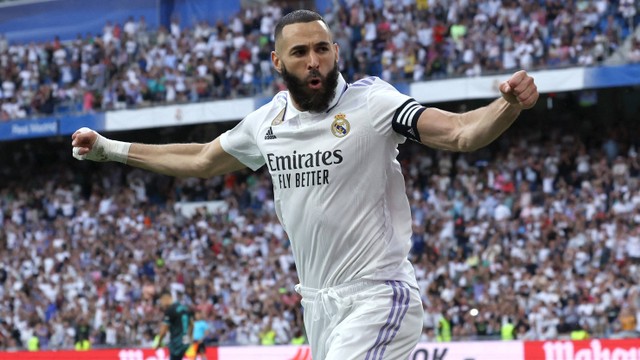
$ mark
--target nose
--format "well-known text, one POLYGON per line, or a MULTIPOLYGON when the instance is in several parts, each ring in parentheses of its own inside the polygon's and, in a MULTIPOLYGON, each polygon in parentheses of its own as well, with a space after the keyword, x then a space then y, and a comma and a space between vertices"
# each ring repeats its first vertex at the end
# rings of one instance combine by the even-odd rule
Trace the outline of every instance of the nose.
POLYGON ((317 69, 319 66, 319 55, 313 51, 310 51, 309 53, 308 66, 309 69, 317 69))

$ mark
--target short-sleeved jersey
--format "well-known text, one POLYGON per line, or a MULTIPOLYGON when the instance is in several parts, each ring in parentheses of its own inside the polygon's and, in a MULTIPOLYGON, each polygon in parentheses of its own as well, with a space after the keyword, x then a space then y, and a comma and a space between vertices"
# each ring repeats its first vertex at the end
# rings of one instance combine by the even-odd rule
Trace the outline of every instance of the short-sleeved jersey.
POLYGON ((411 215, 400 165, 396 159, 398 153, 397 146, 407 139, 394 131, 394 127, 411 123, 412 118, 419 116, 422 107, 415 101, 379 78, 369 77, 348 85, 340 75, 335 97, 328 110, 322 113, 302 112, 295 108, 287 91, 280 92, 268 103, 249 115, 235 127, 221 136, 221 144, 224 150, 249 167, 255 170, 266 164, 272 177, 276 212, 290 239, 300 281, 304 287, 324 288, 359 279, 382 280, 401 280, 416 286, 415 274, 407 258, 410 247, 411 215))
POLYGON ((165 310, 164 315, 163 322, 169 326, 170 339, 169 343, 169 347, 179 347, 189 343, 187 342, 190 322, 193 317, 193 312, 189 310, 189 308, 177 302, 175 302, 165 310))
POLYGON ((198 341, 203 340, 207 331, 209 327, 209 326, 206 320, 199 320, 194 322, 193 333, 193 339, 194 341, 198 341))

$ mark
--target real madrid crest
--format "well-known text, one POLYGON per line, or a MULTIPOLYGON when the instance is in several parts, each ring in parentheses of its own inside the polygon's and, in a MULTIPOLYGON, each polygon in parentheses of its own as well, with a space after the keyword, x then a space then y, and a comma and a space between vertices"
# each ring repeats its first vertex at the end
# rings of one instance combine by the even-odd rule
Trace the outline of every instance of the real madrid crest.
POLYGON ((349 133, 350 129, 350 124, 347 120, 345 114, 340 113, 335 116, 331 126, 331 131, 333 135, 339 138, 345 137, 349 133))

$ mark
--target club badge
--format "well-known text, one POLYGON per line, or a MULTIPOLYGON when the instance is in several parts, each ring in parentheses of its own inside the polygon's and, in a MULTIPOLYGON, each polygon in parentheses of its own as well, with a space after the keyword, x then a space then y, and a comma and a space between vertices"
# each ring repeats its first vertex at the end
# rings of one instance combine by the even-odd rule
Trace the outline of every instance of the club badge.
POLYGON ((347 120, 345 114, 341 113, 335 115, 334 120, 331 126, 331 131, 333 135, 339 138, 345 137, 349 133, 350 129, 350 124, 347 120))

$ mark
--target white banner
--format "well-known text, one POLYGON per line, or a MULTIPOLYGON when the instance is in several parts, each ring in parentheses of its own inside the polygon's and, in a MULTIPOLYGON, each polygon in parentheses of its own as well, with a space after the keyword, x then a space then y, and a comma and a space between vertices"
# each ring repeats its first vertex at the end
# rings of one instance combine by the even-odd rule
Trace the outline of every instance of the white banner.
POLYGON ((225 100, 188 104, 152 107, 145 109, 113 111, 107 112, 105 118, 105 130, 110 131, 131 130, 136 129, 175 126, 202 123, 232 121, 239 121, 254 110, 254 99, 250 98, 245 99, 225 100))
POLYGON ((185 218, 190 218, 200 209, 206 208, 206 213, 211 214, 222 214, 228 212, 228 205, 225 201, 219 200, 214 201, 210 201, 188 202, 176 202, 174 205, 174 210, 181 213, 185 218))
MULTIPOLYGON (((427 105, 439 102, 461 100, 497 98, 500 94, 498 85, 509 78, 512 74, 503 74, 488 76, 441 80, 437 80, 414 83, 410 85, 410 95, 419 102, 427 105)), ((529 73, 533 77, 540 93, 561 92, 575 90, 579 90, 584 88, 584 68, 572 68, 570 69, 554 70, 534 72, 529 73)))
POLYGON ((524 360, 524 351, 522 342, 514 341, 487 341, 485 342, 459 342, 437 343, 419 343, 408 360, 524 360))
POLYGON ((242 346, 238 347, 218 347, 218 359, 223 360, 254 360, 258 359, 263 360, 311 360, 311 352, 309 346, 242 346))

